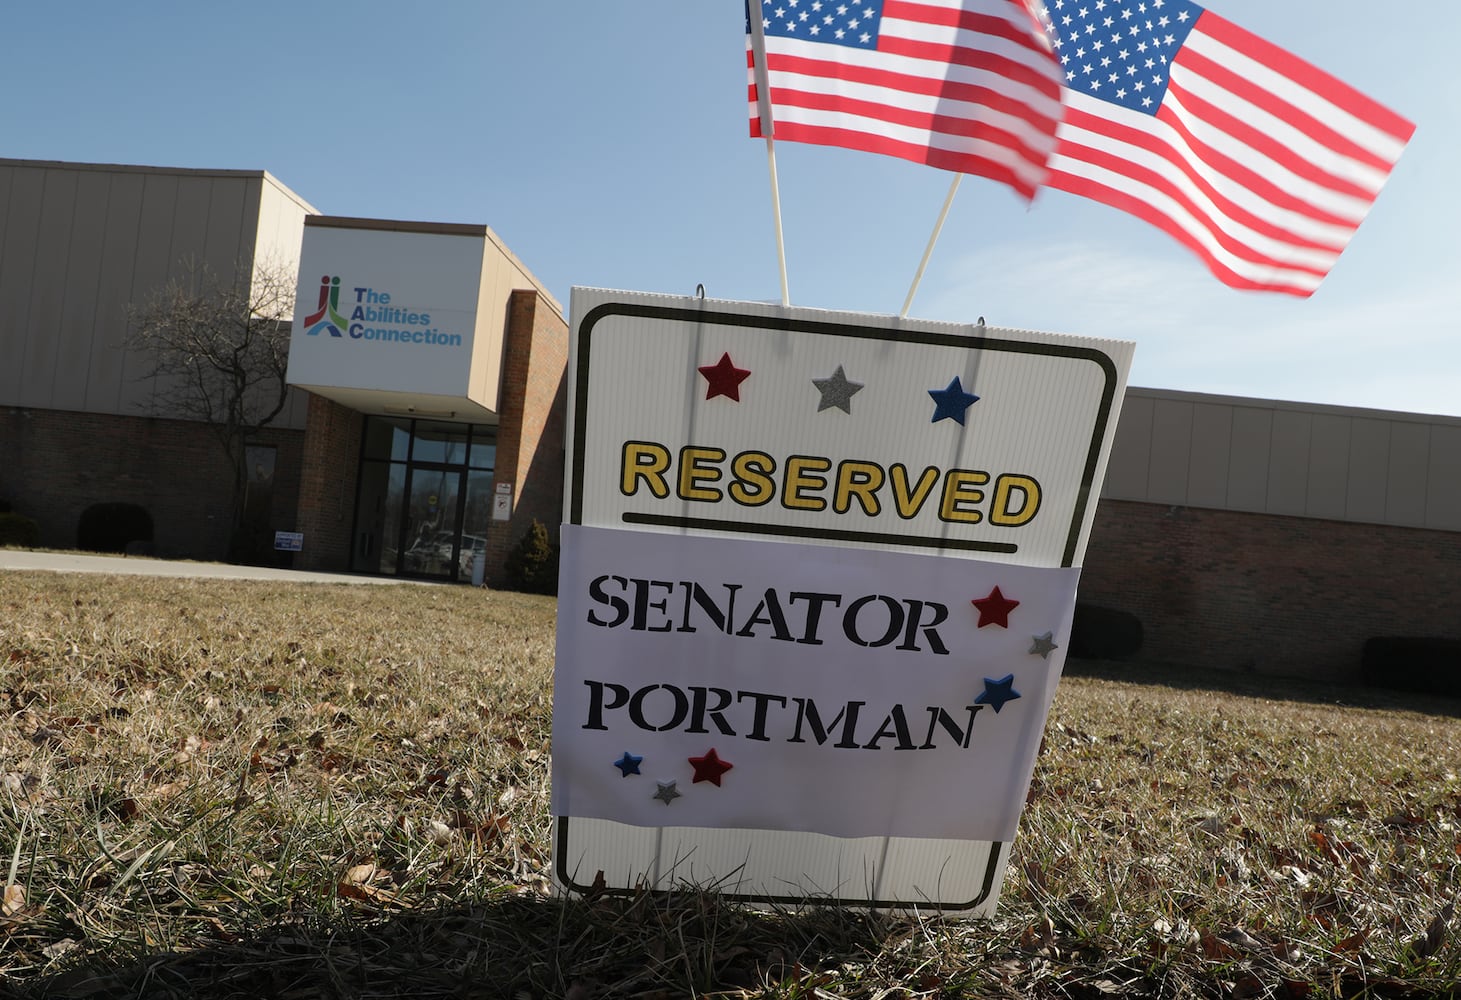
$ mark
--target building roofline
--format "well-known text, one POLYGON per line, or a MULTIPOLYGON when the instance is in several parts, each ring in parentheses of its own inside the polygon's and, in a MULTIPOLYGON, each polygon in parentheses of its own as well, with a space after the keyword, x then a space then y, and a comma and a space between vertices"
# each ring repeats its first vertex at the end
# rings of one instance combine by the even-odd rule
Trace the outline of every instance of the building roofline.
POLYGON ((319 211, 267 170, 251 169, 196 168, 114 163, 89 163, 69 161, 5 158, 0 158, 0 166, 84 172, 129 173, 136 174, 205 177, 241 179, 258 179, 271 185, 311 215, 317 215, 319 211))
POLYGON ((1128 386, 1128 394, 1136 397, 1259 409, 1356 418, 1365 418, 1461 427, 1461 417, 1409 411, 1397 411, 1353 406, 1217 394, 1183 390, 1148 387, 1128 386))
POLYGON ((526 265, 512 252, 489 226, 482 224, 449 223, 320 215, 310 215, 305 218, 305 228, 332 228, 485 238, 527 277, 539 295, 546 300, 561 317, 566 315, 561 304, 526 265))

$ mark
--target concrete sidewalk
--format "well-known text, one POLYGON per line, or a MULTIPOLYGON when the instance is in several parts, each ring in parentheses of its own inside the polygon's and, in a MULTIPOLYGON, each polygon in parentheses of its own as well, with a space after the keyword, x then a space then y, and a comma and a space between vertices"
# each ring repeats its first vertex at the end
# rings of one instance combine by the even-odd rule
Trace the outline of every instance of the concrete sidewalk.
POLYGON ((299 571, 275 568, 166 560, 137 557, 110 556, 0 548, 0 571, 46 571, 66 573, 105 573, 125 575, 160 576, 241 580, 263 580, 302 583, 388 584, 441 585, 434 582, 391 577, 299 571))

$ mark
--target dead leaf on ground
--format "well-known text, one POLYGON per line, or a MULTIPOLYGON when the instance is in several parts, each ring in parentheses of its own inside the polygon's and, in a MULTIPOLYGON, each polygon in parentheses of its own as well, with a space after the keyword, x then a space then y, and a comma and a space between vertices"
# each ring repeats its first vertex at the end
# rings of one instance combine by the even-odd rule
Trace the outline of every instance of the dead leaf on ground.
POLYGON ((214 937, 225 944, 237 943, 241 938, 230 930, 218 917, 208 917, 205 921, 214 937))
POLYGON ((56 960, 79 945, 79 941, 68 937, 57 941, 42 948, 42 953, 48 960, 56 960))
POLYGON ((1200 943, 1205 957, 1214 961, 1227 961, 1238 957, 1238 951, 1234 947, 1210 932, 1201 934, 1200 943))
POLYGON ((390 872, 382 869, 374 863, 363 863, 352 866, 346 871, 343 881, 355 885, 363 885, 371 882, 384 880, 390 878, 390 872))
POLYGON ((1448 923, 1454 914, 1455 903, 1449 903, 1432 919, 1424 933, 1410 944, 1409 950, 1418 959, 1426 958, 1436 953, 1445 941, 1448 923))
POLYGON ((18 884, 6 884, 3 895, 3 903, 0 903, 0 915, 7 917, 13 917, 25 908, 26 898, 24 887, 18 884))
POLYGON ((312 710, 313 714, 323 717, 331 724, 342 726, 350 726, 355 724, 355 720, 343 708, 328 701, 317 704, 312 710))
POLYGON ((1262 952, 1267 950, 1265 945, 1260 941, 1243 929, 1235 926, 1219 935, 1221 939, 1240 951, 1249 954, 1262 952))
POLYGON ((392 891, 366 884, 358 884, 342 881, 337 884, 337 896, 384 907, 410 908, 410 903, 402 900, 392 891))
POLYGON ((491 843, 511 830, 511 823, 508 817, 491 813, 480 820, 469 813, 459 810, 453 813, 450 826, 463 834, 467 838, 477 840, 484 844, 491 843))
POLYGON ((1251 973, 1247 973, 1239 977, 1231 993, 1233 1000, 1247 1000, 1262 996, 1267 992, 1263 983, 1257 976, 1251 973))

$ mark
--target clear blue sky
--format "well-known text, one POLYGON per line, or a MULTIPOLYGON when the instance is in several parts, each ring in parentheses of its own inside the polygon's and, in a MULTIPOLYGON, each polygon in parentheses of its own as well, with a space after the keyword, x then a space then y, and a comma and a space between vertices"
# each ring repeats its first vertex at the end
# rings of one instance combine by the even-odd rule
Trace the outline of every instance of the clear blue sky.
MULTIPOLYGON (((565 304, 574 284, 688 294, 700 283, 719 298, 778 299, 779 291, 764 144, 747 137, 741 1, 693 0, 384 3, 59 2, 6 5, 0 66, 0 155, 21 158, 268 170, 324 213, 488 224, 565 304)), ((1415 122, 1419 129, 1368 219, 1319 291, 1309 300, 1228 290, 1164 234, 1111 208, 1048 190, 1029 208, 1009 190, 978 178, 964 183, 912 312, 913 316, 1135 339, 1134 385, 1461 415, 1461 95, 1450 47, 1461 32, 1461 4, 1440 0, 1383 9, 1361 0, 1214 0, 1211 9, 1328 70, 1415 122)), ((841 150, 783 144, 777 146, 793 304, 879 313, 898 312, 948 185, 948 175, 901 161, 841 150)))

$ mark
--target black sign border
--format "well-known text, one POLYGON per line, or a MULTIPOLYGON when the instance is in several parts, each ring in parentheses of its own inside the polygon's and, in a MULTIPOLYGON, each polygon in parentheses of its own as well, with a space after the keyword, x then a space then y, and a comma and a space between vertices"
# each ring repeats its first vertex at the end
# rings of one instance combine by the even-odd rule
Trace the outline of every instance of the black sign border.
MULTIPOLYGON (((583 524, 583 491, 590 355, 595 327, 607 318, 618 317, 758 329, 774 332, 826 335, 909 344, 953 347, 965 350, 1019 353, 1093 362, 1104 372, 1105 382, 1060 566, 1072 566, 1086 510, 1092 499, 1092 487, 1119 380, 1115 365, 1107 354, 1093 348, 1022 342, 964 333, 939 333, 770 315, 750 315, 726 312, 707 306, 703 308, 630 302, 609 302, 592 308, 579 323, 575 375, 572 477, 568 524, 583 524)), ((967 903, 757 894, 724 892, 723 897, 732 901, 775 904, 792 902, 891 909, 916 905, 923 909, 951 912, 973 909, 983 903, 992 892, 1006 844, 994 841, 991 848, 979 896, 967 903)), ((1008 552, 1014 547, 995 543, 952 543, 948 540, 876 533, 825 531, 818 536, 865 542, 889 541, 898 544, 1008 552)), ((555 870, 561 884, 578 894, 634 895, 640 889, 595 888, 576 881, 568 863, 569 816, 556 819, 555 870)), ((806 528, 746 525, 733 521, 672 519, 683 526, 733 532, 808 537, 806 528)), ((644 515, 625 515, 626 523, 664 523, 644 515)))

